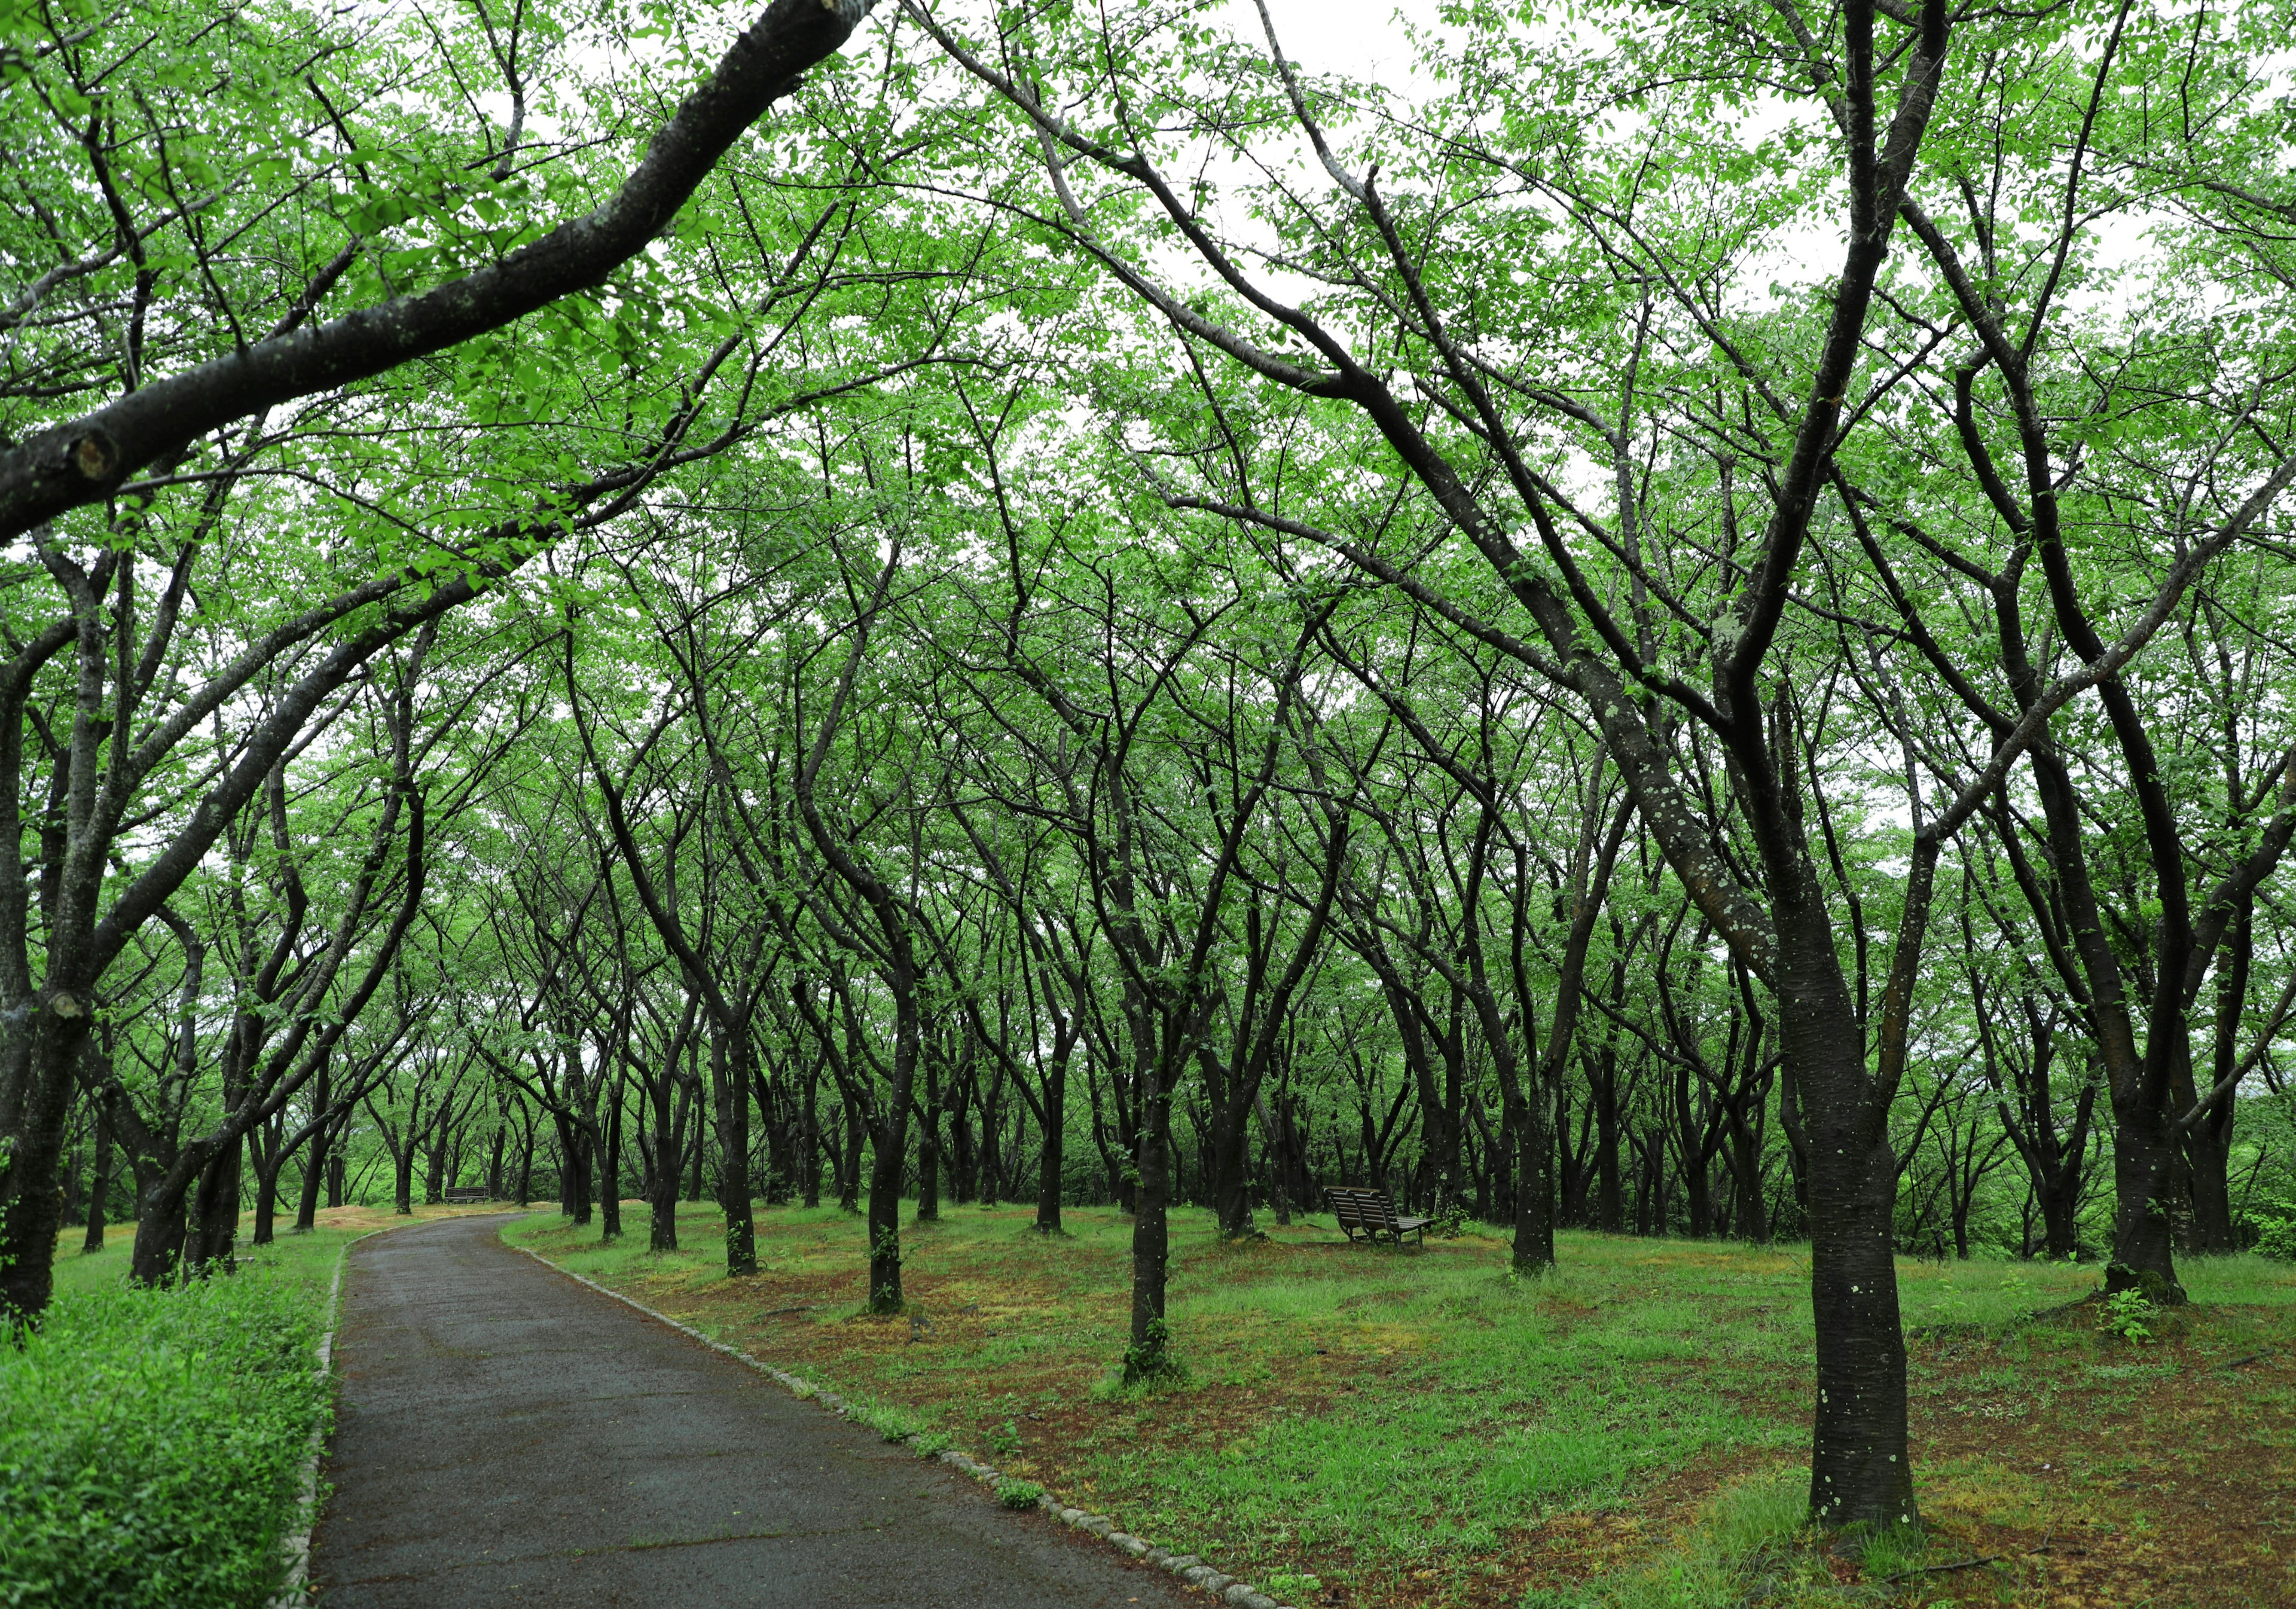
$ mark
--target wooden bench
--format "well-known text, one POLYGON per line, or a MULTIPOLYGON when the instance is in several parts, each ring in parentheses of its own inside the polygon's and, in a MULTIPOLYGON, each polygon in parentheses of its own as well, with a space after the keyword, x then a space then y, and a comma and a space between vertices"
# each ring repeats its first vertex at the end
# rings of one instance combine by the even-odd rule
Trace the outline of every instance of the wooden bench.
POLYGON ((484 1203, 492 1199, 490 1192, 483 1186, 450 1186, 442 1190, 442 1202, 447 1204, 464 1204, 484 1203))
POLYGON ((1415 1234, 1423 1245, 1423 1232, 1433 1220, 1423 1217, 1398 1216, 1392 1198, 1382 1191, 1332 1186, 1325 1190, 1327 1200, 1343 1232, 1352 1243, 1360 1232, 1366 1241, 1375 1243, 1383 1233, 1398 1247, 1405 1233, 1415 1234))

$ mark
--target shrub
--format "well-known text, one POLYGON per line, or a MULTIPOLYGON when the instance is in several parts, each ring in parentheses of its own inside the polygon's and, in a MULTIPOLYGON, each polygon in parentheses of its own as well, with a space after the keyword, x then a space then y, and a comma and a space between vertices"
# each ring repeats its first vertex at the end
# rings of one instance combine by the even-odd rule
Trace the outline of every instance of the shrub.
POLYGON ((0 1342, 0 1602, 12 1605, 167 1605, 176 1609, 261 1604, 281 1584, 283 1534, 294 1523, 301 1467, 312 1430, 328 1411, 328 1391, 313 1369, 320 1305, 305 1282, 253 1271, 170 1290, 62 1291, 40 1326, 18 1347, 0 1342))
POLYGON ((2263 1255, 2281 1260, 2296 1261, 2296 1203, 2281 1200, 2260 1204, 2250 1211, 2249 1218, 2257 1235, 2255 1249, 2263 1255))
POLYGON ((999 1502, 1007 1509, 1024 1510, 1037 1506, 1043 1495, 1043 1487, 1034 1482, 1013 1479, 998 1481, 996 1490, 999 1502))
POLYGON ((2149 1323, 2155 1307, 2141 1289, 2127 1289, 2102 1298, 2096 1328, 2134 1344, 2144 1344, 2154 1340, 2149 1323))

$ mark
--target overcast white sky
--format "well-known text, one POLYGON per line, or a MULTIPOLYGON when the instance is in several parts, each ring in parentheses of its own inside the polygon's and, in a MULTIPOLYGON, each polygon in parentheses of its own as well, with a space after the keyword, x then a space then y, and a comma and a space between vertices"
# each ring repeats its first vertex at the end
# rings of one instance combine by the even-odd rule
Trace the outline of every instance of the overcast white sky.
MULTIPOLYGON (((1398 11, 1423 23, 1434 20, 1433 0, 1269 0, 1270 11, 1285 53, 1308 70, 1340 72, 1397 86, 1403 81, 1410 57, 1406 38, 1395 18, 1398 11)), ((1257 39, 1262 35, 1253 0, 1231 0, 1234 28, 1244 37, 1257 39)))
MULTIPOLYGON (((1385 85, 1403 85, 1412 56, 1396 12, 1424 25, 1436 20, 1433 0, 1267 0, 1267 7, 1276 21, 1276 38, 1283 42, 1283 53, 1313 73, 1347 73, 1352 78, 1371 78, 1385 85)), ((1245 39, 1260 39, 1260 15, 1250 0, 1228 0, 1228 25, 1245 39)))

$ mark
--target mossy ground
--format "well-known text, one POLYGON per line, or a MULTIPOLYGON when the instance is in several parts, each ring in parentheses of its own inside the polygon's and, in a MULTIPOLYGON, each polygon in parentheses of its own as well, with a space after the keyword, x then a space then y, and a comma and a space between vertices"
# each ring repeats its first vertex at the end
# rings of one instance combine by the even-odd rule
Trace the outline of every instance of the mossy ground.
POLYGON ((2099 1331, 2095 1268, 1996 1261, 1899 1264, 1911 1349, 1915 1469, 1931 1535, 1926 1553, 1818 1545, 1797 1531, 1807 1449, 1810 1335, 1807 1250, 1565 1234, 1558 1274, 1529 1282, 1510 1277, 1504 1239, 1475 1232, 1404 1252, 1349 1245, 1324 1218, 1226 1244, 1203 1212, 1175 1212, 1169 1318, 1185 1379, 1145 1392, 1116 1385, 1127 1322, 1129 1223, 1112 1211, 1071 1211, 1065 1236, 1037 1235, 1029 1208, 947 1208, 937 1224, 903 1229, 907 1312, 884 1318, 863 1311, 865 1225, 837 1210, 761 1209, 756 1278, 725 1277, 714 1207, 681 1209, 679 1253, 650 1253, 646 1209, 632 1203, 613 1247, 545 1212, 510 1227, 508 1237, 784 1367, 821 1381, 1160 1542, 1325 1605, 2010 1604, 2296 1604, 2296 1269, 2248 1257, 2188 1265, 2194 1307, 2157 1319, 2149 1342, 2099 1331))

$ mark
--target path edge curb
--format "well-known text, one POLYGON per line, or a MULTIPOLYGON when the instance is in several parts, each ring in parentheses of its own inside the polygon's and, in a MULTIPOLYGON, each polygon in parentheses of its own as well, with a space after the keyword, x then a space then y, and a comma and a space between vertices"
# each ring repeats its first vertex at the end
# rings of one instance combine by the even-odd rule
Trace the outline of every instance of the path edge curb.
MULTIPOLYGON (((309 1603, 308 1582, 312 1543, 318 1515, 318 1480, 332 1414, 324 1411, 312 1426, 301 1472, 296 1501, 297 1528, 285 1536, 283 1545, 288 1559, 288 1571, 278 1590, 268 1601, 267 1609, 297 1609, 309 1603)), ((349 1249, 366 1239, 406 1226, 385 1225, 353 1237, 340 1247, 328 1290, 326 1323, 316 1350, 315 1377, 324 1384, 331 1378, 332 1343, 339 1325, 340 1287, 349 1249)))
MULTIPOLYGON (((1117 1529, 1110 1517, 1063 1504, 1047 1492, 1038 1498, 1036 1506, 1070 1527, 1103 1541, 1115 1551, 1167 1571, 1184 1584, 1204 1592, 1234 1609, 1292 1609, 1247 1583, 1216 1570, 1193 1555, 1177 1554, 1117 1529)), ((842 1417, 856 1418, 857 1411, 843 1397, 771 1365, 557 1263, 529 1248, 502 1239, 499 1243, 775 1381, 794 1396, 811 1400, 842 1417)), ((934 1458, 993 1488, 1004 1478, 999 1471, 953 1449, 933 1454, 934 1458)))

